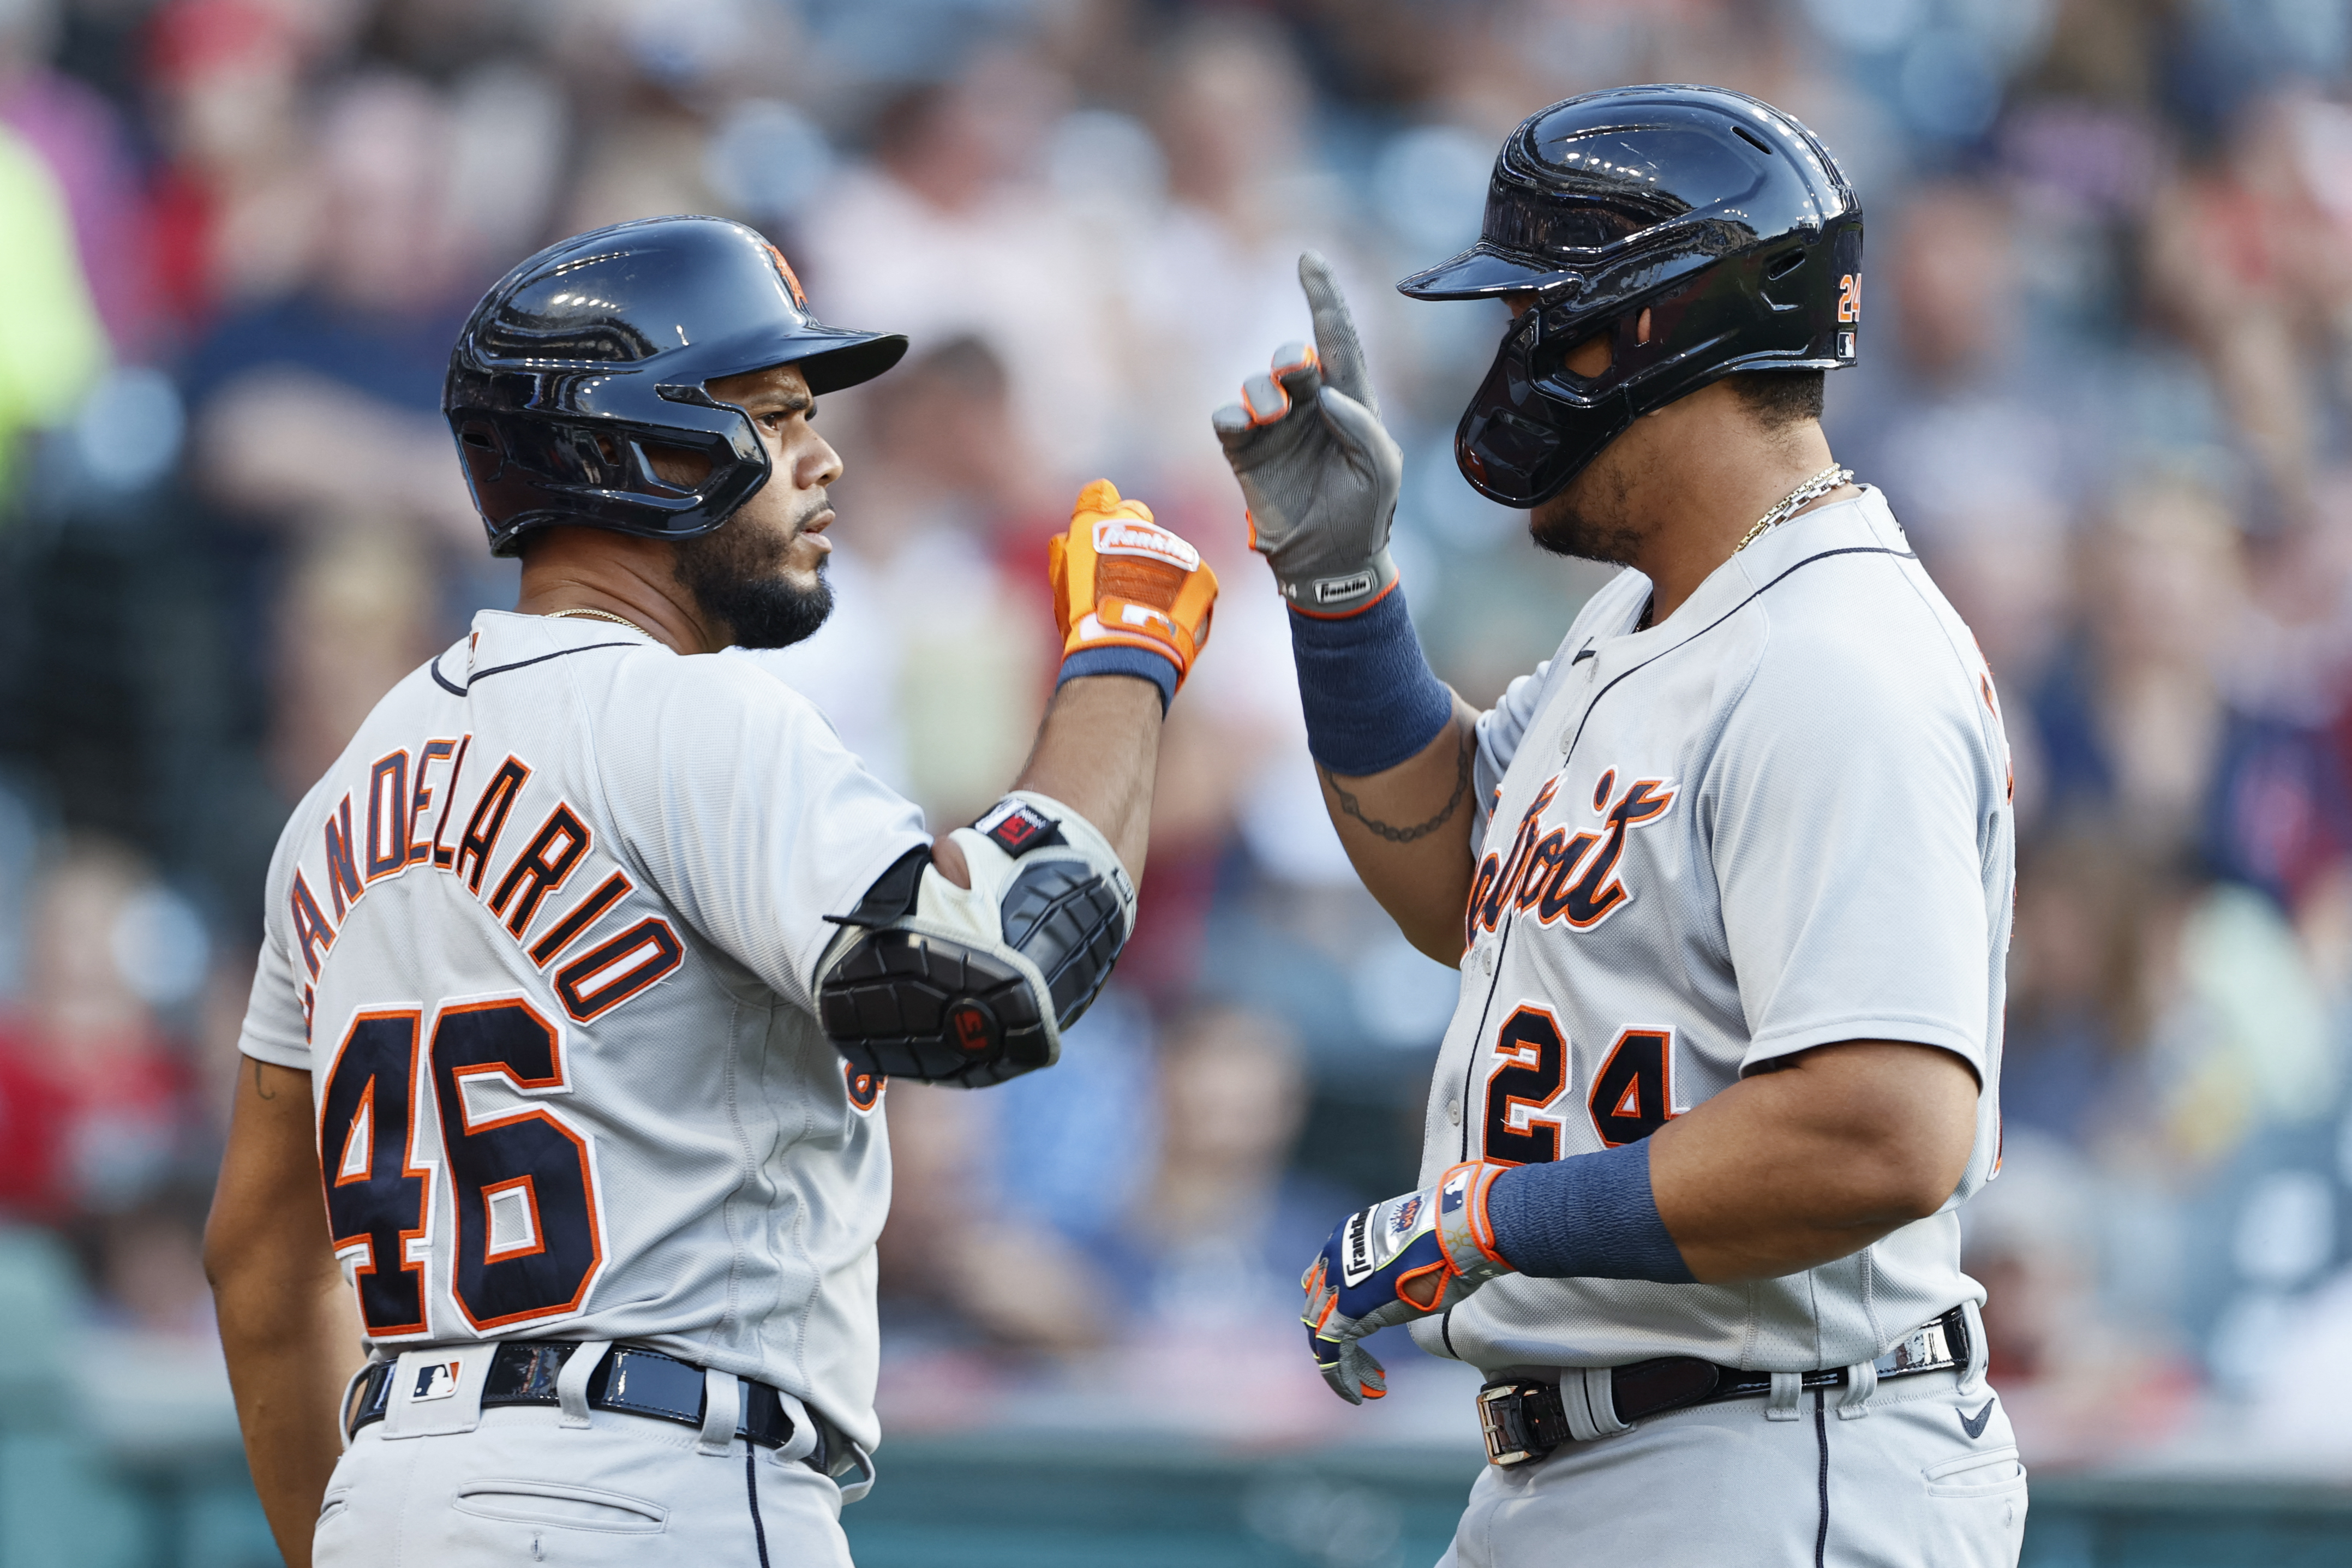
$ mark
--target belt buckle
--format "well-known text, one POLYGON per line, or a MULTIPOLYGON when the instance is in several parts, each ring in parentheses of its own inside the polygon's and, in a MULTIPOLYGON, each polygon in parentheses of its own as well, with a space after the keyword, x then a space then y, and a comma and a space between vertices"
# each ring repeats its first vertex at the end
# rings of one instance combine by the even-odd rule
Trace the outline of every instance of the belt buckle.
POLYGON ((1477 1396, 1478 1415, 1490 1463, 1505 1468, 1547 1458, 1558 1443, 1545 1441, 1528 1417, 1525 1403, 1529 1393, 1541 1388, 1541 1384, 1499 1383, 1484 1386, 1477 1396))
POLYGON ((1948 1324, 1948 1314, 1913 1330, 1874 1363, 1881 1376, 1899 1376, 1913 1373, 1934 1371, 1964 1364, 1968 1356, 1954 1342, 1958 1337, 1948 1324))

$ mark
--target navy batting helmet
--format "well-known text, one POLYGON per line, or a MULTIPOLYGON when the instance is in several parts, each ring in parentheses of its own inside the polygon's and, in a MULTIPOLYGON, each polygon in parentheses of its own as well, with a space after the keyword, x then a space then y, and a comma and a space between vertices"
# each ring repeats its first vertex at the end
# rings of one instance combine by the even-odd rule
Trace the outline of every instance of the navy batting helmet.
POLYGON ((1859 201, 1818 139, 1792 118, 1743 93, 1698 86, 1640 86, 1591 93, 1559 102, 1529 118, 1506 141, 1494 167, 1480 242, 1449 261, 1401 281, 1401 292, 1428 300, 1530 294, 1456 431, 1456 460, 1472 485, 1492 500, 1524 510, 1549 500, 1636 417, 1725 375, 1751 371, 1840 368, 1855 363, 1863 228, 1859 201), (1578 375, 1562 363, 1567 352, 1613 322, 1612 363, 1594 377, 1578 375), (1647 342, 1635 327, 1644 308, 1654 318, 1647 342))
POLYGON ((495 554, 513 555, 524 531, 560 523, 587 524, 654 538, 684 539, 713 531, 769 479, 770 461, 747 414, 710 397, 707 381, 790 363, 800 367, 814 395, 850 386, 884 373, 906 353, 904 336, 845 331, 817 322, 788 263, 770 241, 742 224, 708 216, 675 216, 619 224, 577 236, 541 250, 499 280, 471 313, 453 350, 442 403, 495 554), (644 452, 646 444, 698 451, 709 459, 709 472, 693 489, 660 479, 644 452))

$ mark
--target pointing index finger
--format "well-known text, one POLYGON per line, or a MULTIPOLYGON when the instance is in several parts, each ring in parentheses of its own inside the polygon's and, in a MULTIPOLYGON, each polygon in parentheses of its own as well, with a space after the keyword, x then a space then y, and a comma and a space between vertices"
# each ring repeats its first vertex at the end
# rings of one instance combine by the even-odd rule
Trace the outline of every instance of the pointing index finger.
POLYGON ((1308 250, 1301 255, 1297 273, 1310 309, 1324 384, 1334 387, 1379 416, 1358 333, 1342 291, 1327 260, 1317 251, 1308 250))

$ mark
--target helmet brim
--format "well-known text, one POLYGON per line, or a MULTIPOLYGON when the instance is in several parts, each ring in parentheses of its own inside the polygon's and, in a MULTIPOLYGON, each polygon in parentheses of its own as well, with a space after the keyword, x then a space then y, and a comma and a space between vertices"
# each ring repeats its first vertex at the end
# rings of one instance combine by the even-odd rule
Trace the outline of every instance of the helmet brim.
POLYGON ((824 395, 870 381, 893 368, 907 354, 908 340, 904 334, 856 332, 828 328, 826 331, 838 331, 838 341, 829 344, 814 338, 808 340, 814 351, 783 362, 799 366, 814 395, 824 395))
POLYGON ((1446 261, 1401 280, 1396 286, 1401 293, 1418 300, 1441 300, 1494 298, 1514 293, 1531 292, 1578 275, 1549 259, 1521 256, 1483 241, 1446 261))

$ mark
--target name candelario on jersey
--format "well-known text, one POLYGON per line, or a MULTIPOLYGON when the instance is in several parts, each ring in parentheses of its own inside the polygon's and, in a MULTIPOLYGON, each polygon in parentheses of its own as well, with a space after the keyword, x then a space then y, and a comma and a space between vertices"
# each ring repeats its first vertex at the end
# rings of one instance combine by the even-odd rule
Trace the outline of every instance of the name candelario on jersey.
POLYGON ((1543 829, 1543 817, 1556 798, 1561 779, 1557 773, 1544 783, 1524 814, 1507 850, 1486 854, 1478 867, 1465 910, 1465 950, 1482 931, 1494 931, 1507 910, 1532 911, 1540 924, 1549 926, 1563 920, 1579 930, 1595 927, 1629 900, 1632 896, 1616 875, 1630 831, 1662 818, 1678 796, 1671 779, 1639 778, 1616 794, 1617 769, 1603 771, 1591 795, 1591 810, 1601 819, 1597 830, 1543 829))
MULTIPOLYGON (((592 849, 593 832, 568 803, 558 801, 494 880, 488 875, 533 767, 512 753, 490 772, 460 820, 457 815, 472 736, 430 739, 414 752, 402 748, 371 763, 361 817, 355 817, 353 792, 347 792, 322 822, 324 904, 299 865, 293 871, 288 895, 296 947, 313 983, 352 910, 377 884, 417 868, 458 878, 542 971, 581 941, 635 886, 626 873, 616 869, 530 942, 531 926, 551 896, 560 892, 592 849), (452 823, 462 820, 454 841, 448 837, 452 823)), ((554 973, 555 991, 571 1018, 583 1024, 643 993, 682 964, 685 949, 670 924, 650 915, 573 959, 554 973)), ((314 1006, 314 985, 301 987, 306 1026, 314 1006)))

